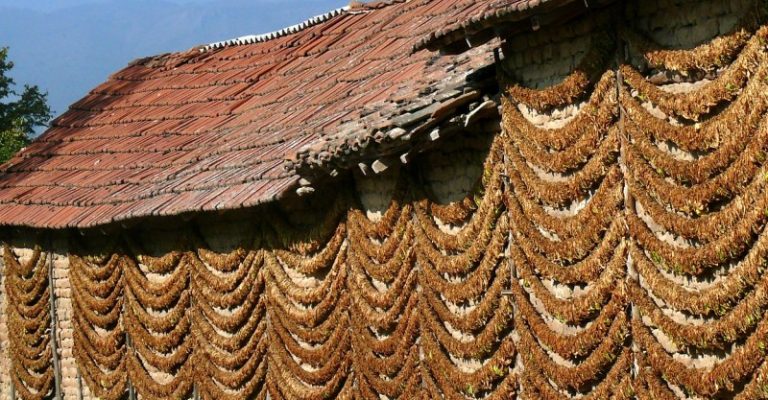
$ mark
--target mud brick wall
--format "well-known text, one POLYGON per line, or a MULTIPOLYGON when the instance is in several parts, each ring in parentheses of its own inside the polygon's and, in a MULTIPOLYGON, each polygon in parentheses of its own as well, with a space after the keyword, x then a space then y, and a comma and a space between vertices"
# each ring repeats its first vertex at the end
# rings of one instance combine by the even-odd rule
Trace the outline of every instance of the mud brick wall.
POLYGON ((636 28, 647 34, 662 45, 672 48, 690 48, 708 41, 714 37, 730 33, 747 10, 755 6, 755 2, 750 0, 703 1, 685 0, 648 0, 628 3, 626 13, 628 22, 636 28))

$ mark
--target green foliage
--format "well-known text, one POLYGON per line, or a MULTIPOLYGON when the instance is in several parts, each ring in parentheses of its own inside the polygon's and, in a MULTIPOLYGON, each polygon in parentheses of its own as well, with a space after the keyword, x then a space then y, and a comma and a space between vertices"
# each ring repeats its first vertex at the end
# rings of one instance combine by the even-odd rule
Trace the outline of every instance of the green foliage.
POLYGON ((10 121, 14 124, 10 129, 0 130, 0 162, 4 162, 11 158, 16 153, 29 143, 29 138, 23 131, 20 126, 20 121, 10 121))
POLYGON ((0 162, 4 162, 29 143, 29 137, 37 127, 46 125, 51 117, 51 112, 46 100, 47 94, 40 91, 37 86, 24 85, 21 92, 17 91, 15 81, 7 74, 15 65, 8 58, 8 47, 0 48, 0 162))

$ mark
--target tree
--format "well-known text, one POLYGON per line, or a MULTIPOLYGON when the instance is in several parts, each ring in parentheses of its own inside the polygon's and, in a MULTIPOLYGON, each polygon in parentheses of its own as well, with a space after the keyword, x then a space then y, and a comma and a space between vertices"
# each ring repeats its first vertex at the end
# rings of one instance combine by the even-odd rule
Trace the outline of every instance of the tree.
POLYGON ((6 161, 30 142, 30 137, 34 132, 36 127, 45 126, 51 118, 51 111, 46 101, 47 93, 42 92, 37 86, 24 85, 23 90, 19 93, 15 88, 15 81, 7 74, 15 65, 8 58, 8 48, 3 46, 0 50, 0 163, 6 161))

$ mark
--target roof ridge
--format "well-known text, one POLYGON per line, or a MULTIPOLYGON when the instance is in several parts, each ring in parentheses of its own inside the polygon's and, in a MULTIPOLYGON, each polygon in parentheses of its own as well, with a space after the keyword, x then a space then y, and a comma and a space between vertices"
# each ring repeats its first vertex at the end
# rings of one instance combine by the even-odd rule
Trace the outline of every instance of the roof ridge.
POLYGON ((307 29, 327 21, 332 18, 350 11, 351 6, 345 6, 310 18, 302 22, 276 31, 254 35, 248 35, 240 37, 208 44, 200 47, 198 51, 203 52, 220 49, 226 47, 250 44, 265 42, 300 32, 307 29))

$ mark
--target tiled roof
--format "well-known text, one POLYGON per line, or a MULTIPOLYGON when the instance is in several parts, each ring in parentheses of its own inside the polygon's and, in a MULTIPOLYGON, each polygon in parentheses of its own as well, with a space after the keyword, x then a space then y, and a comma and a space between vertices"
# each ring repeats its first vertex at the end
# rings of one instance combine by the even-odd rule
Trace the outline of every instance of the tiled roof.
POLYGON ((430 34, 483 9, 489 1, 455 0, 414 0, 371 3, 351 7, 297 29, 257 40, 228 43, 139 60, 110 77, 53 123, 53 127, 0 170, 0 224, 50 228, 88 227, 132 218, 197 211, 242 208, 271 201, 295 189, 299 178, 294 167, 324 151, 321 159, 358 150, 394 127, 398 116, 406 112, 431 118, 436 104, 471 100, 461 88, 468 74, 494 62, 491 45, 457 56, 442 56, 426 50, 412 52, 414 46, 430 34))

